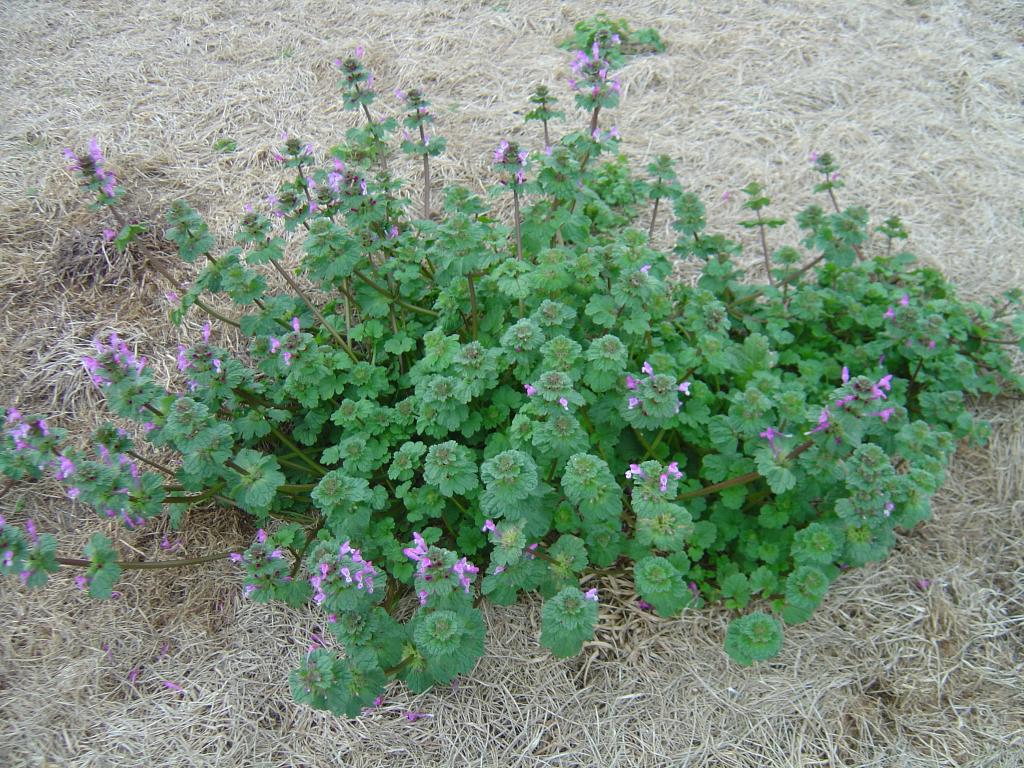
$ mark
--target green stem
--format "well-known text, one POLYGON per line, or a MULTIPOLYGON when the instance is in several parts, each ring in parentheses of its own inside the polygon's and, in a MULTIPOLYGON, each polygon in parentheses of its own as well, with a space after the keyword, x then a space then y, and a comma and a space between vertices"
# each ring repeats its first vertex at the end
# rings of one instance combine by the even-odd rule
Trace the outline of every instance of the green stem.
POLYGON ((766 231, 760 211, 759 209, 757 212, 757 219, 759 223, 760 237, 767 277, 770 285, 774 286, 775 282, 772 274, 766 236, 766 231))
POLYGON ((653 238, 654 229, 660 201, 660 197, 655 199, 654 205, 648 231, 648 242, 653 238))
MULTIPOLYGON (((715 493, 739 485, 750 483, 762 477, 760 473, 752 471, 709 486, 685 492, 676 497, 676 501, 682 501, 715 493)), ((788 454, 786 460, 792 460, 814 445, 813 441, 809 440, 799 446, 788 454)))
MULTIPOLYGON (((195 558, 164 561, 118 561, 114 563, 123 570, 152 570, 203 564, 213 562, 224 559, 241 550, 231 550, 221 553, 195 558)), ((93 565, 92 561, 83 559, 74 558, 56 557, 55 561, 62 565, 80 567, 88 567, 93 565)))
POLYGON ((478 315, 476 295, 474 281, 474 275, 471 271, 467 276, 468 282, 468 286, 471 308, 471 329, 472 337, 475 342, 478 338, 478 326, 477 319, 478 315))
MULTIPOLYGON (((429 220, 431 211, 429 154, 424 150, 423 159, 423 218, 429 220)), ((420 140, 426 150, 426 140, 424 127, 422 123, 419 126, 420 140)))
POLYGON ((313 313, 322 327, 329 332, 338 344, 345 349, 353 361, 358 362, 358 358, 351 346, 329 323, 312 301, 298 284, 276 260, 270 259, 270 263, 285 280, 291 289, 296 292, 313 313))
POLYGON ((658 446, 666 433, 666 429, 662 428, 658 433, 655 438, 655 439, 651 444, 648 450, 648 455, 653 459, 654 457, 653 452, 658 446))
POLYGON ((167 467, 159 463, 146 458, 131 450, 127 450, 125 454, 145 464, 163 472, 172 478, 176 476, 175 472, 171 470, 167 467))
POLYGON ((651 448, 646 441, 638 429, 632 426, 632 430, 637 439, 641 444, 644 449, 646 454, 649 455, 651 454, 651 448))
POLYGON ((385 288, 374 282, 364 274, 357 270, 353 270, 353 275, 366 284, 366 285, 400 306, 411 311, 428 316, 435 317, 439 317, 440 313, 430 309, 409 303, 394 295, 385 288))

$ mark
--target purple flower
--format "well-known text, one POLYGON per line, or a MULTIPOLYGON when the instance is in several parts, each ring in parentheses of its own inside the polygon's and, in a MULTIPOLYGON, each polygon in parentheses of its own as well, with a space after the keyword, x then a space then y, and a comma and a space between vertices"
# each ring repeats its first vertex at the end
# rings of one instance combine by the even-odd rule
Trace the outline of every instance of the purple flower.
POLYGON ((889 306, 885 313, 884 313, 883 317, 890 320, 895 318, 895 312, 892 306, 889 306))
POLYGON ((649 377, 654 375, 653 369, 651 365, 647 360, 643 364, 641 369, 643 373, 647 374, 649 377))
POLYGON ((500 164, 505 162, 507 150, 509 149, 509 142, 506 140, 502 140, 496 149, 494 155, 494 164, 500 164))
POLYGON ((210 322, 205 322, 203 326, 201 331, 204 344, 205 343, 209 343, 210 333, 210 322))
POLYGON ((638 385, 638 381, 631 376, 627 374, 626 379, 626 385, 627 389, 632 390, 636 390, 638 385))
POLYGON ((593 588, 589 590, 584 594, 585 599, 595 602, 598 602, 598 592, 597 588, 593 588))
POLYGON ((75 471, 75 466, 72 461, 62 454, 58 455, 58 461, 59 465, 55 474, 55 479, 62 481, 71 476, 75 471))
POLYGON ((889 418, 893 416, 896 410, 893 406, 882 410, 878 412, 868 414, 866 415, 873 416, 877 416, 881 418, 883 422, 888 422, 889 418))
POLYGON ((680 383, 678 387, 678 391, 688 396, 691 394, 690 389, 691 381, 685 381, 680 383))
POLYGON ((904 307, 909 307, 909 295, 905 293, 901 297, 899 301, 900 305, 904 307))
POLYGON ((558 403, 566 410, 569 410, 569 403, 567 398, 563 397, 558 399, 558 403))
POLYGON ((644 479, 646 476, 640 465, 635 463, 629 465, 629 470, 626 471, 625 476, 626 478, 635 480, 640 479, 644 479))
POLYGON ((830 419, 829 421, 830 414, 829 410, 826 406, 820 413, 817 426, 811 430, 803 434, 808 435, 823 431, 830 427, 830 419))
POLYGON ((644 264, 640 269, 639 271, 644 274, 649 274, 652 265, 650 264, 644 264))
POLYGON ((423 718, 432 717, 433 715, 425 713, 416 712, 412 711, 408 711, 404 713, 404 717, 410 722, 414 722, 418 720, 423 718))
POLYGON ((165 680, 161 682, 165 687, 173 691, 180 693, 184 693, 184 688, 177 684, 171 681, 165 680))
POLYGON ((291 319, 291 325, 295 333, 298 333, 300 330, 300 323, 298 318, 293 316, 291 319))
POLYGON ((847 383, 850 377, 849 370, 847 366, 843 366, 841 373, 841 380, 843 384, 847 383))
POLYGON ((109 242, 113 240, 116 236, 116 232, 114 230, 107 228, 103 228, 102 235, 105 242, 109 242))
POLYGON ((653 605, 642 599, 637 599, 636 604, 640 609, 645 611, 649 611, 653 609, 653 605))
POLYGON ((497 534, 497 529, 495 524, 492 519, 487 519, 484 524, 482 528, 482 532, 491 532, 497 534))
POLYGON ((533 397, 537 393, 537 389, 533 386, 529 384, 525 384, 524 387, 527 397, 533 397))
POLYGON ((628 400, 628 409, 633 410, 641 404, 641 400, 636 397, 630 397, 628 400))
POLYGON ((471 575, 479 573, 479 568, 468 561, 464 556, 451 568, 452 572, 456 574, 460 584, 464 589, 465 593, 469 594, 472 581, 471 575))

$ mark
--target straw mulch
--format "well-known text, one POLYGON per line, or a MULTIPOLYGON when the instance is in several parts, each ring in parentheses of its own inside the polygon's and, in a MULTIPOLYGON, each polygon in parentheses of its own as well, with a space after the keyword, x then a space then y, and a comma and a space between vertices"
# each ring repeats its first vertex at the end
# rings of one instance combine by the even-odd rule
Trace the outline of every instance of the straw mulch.
MULTIPOLYGON (((44 591, 28 594, 10 579, 0 587, 0 762, 13 766, 915 766, 1015 767, 1024 764, 1024 503, 1021 499, 1024 434, 1020 403, 979 403, 995 425, 989 447, 960 452, 930 522, 904 537, 886 563, 843 575, 812 622, 789 630, 779 659, 746 670, 728 662, 721 647, 728 615, 716 609, 663 621, 635 609, 630 584, 604 581, 598 638, 578 659, 555 661, 538 646, 538 602, 486 612, 490 631, 485 658, 457 686, 414 697, 401 685, 390 689, 381 708, 350 722, 291 703, 285 678, 319 628, 314 613, 246 603, 229 564, 178 573, 130 574, 113 602, 91 601, 61 572, 44 591), (407 710, 428 715, 410 723, 407 710)), ((491 150, 509 135, 539 150, 539 130, 520 121, 532 85, 547 81, 567 103, 568 56, 554 45, 602 7, 589 2, 332 2, 327 0, 134 2, 10 0, 0 6, 0 207, 1 402, 51 414, 80 440, 103 415, 78 361, 94 334, 117 331, 170 376, 175 342, 196 337, 198 321, 176 330, 166 322, 165 283, 100 244, 103 226, 74 188, 59 152, 98 136, 130 194, 128 211, 155 218, 176 198, 190 199, 226 243, 244 203, 260 201, 279 178, 268 152, 284 129, 324 150, 356 119, 343 111, 330 61, 363 45, 389 111, 391 89, 421 86, 430 94, 450 150, 437 164, 439 177, 484 189, 491 150), (235 153, 214 152, 217 138, 235 139, 235 153)), ((790 0, 776 3, 625 0, 615 10, 637 26, 656 26, 669 45, 666 54, 635 59, 623 70, 623 106, 609 113, 638 169, 659 152, 675 157, 685 185, 707 199, 712 228, 736 233, 740 209, 721 195, 756 178, 766 183, 780 214, 790 216, 812 200, 807 154, 828 149, 840 159, 847 184, 841 203, 869 205, 877 221, 895 212, 911 227, 910 249, 946 270, 967 296, 983 297, 1022 283, 1024 145, 1024 6, 1014 0, 790 0)), ((73 555, 97 528, 116 535, 126 556, 159 557, 163 527, 132 533, 109 527, 49 484, 7 494, 0 512, 15 522, 32 516, 73 555)), ((252 532, 215 510, 194 513, 180 544, 192 556, 247 541, 252 532)), ((669 243, 668 220, 656 236, 669 243)))

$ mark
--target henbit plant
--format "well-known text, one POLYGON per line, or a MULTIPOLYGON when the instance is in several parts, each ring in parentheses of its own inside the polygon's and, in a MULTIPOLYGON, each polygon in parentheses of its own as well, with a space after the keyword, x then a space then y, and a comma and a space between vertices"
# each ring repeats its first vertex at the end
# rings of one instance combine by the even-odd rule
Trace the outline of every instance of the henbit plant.
MULTIPOLYGON (((247 598, 318 608, 343 653, 314 644, 290 676, 297 701, 355 717, 397 678, 418 692, 471 670, 483 651, 482 599, 510 605, 526 590, 543 595, 540 642, 558 657, 577 654, 599 621, 598 592, 580 588, 583 575, 631 569, 641 604, 666 617, 711 601, 748 614, 731 623, 724 648, 741 665, 772 657, 782 645, 781 624, 806 621, 842 570, 883 559, 897 534, 925 520, 956 440, 984 440, 987 427, 967 413, 964 397, 1022 387, 1004 347, 1021 343, 1021 291, 1008 291, 998 308, 961 300, 941 274, 891 246, 907 234, 896 217, 875 228, 885 244, 873 243, 866 209, 840 207, 838 166, 828 154, 812 158, 832 211, 812 204, 796 216, 803 241, 771 250, 768 231, 783 220, 764 216, 771 201, 757 182, 744 189, 769 283, 743 281, 740 242, 706 231, 704 205, 682 189, 668 157, 650 163, 650 182, 636 177, 600 117, 619 100, 612 64, 596 41, 574 58, 571 86, 588 126, 551 143, 547 122, 556 118, 549 89, 536 89, 529 119, 543 120, 546 151, 532 156, 520 141, 502 140, 494 154, 495 194, 512 197, 512 222, 506 224, 465 188, 451 186, 433 211, 429 158, 443 150, 422 91, 404 93, 404 152, 422 156, 422 202, 418 219, 388 167, 395 119, 375 119, 373 80, 359 55, 339 61, 346 109, 360 110, 366 122, 320 159, 312 146, 285 136, 277 156, 285 175, 264 211, 248 208, 229 248, 220 247, 198 213, 181 200, 171 207, 164 236, 197 271, 187 289, 168 270, 175 323, 194 310, 235 329, 248 343, 233 351, 218 342, 208 322, 198 342, 176 352, 181 381, 157 381, 145 360, 116 335, 97 341, 85 368, 123 424, 134 421, 151 445, 180 453, 180 462, 163 463, 115 425, 98 430, 88 451, 69 446, 64 431, 12 407, 4 415, 0 467, 10 482, 50 475, 66 485, 68 495, 133 528, 165 513, 177 529, 188 507, 214 505, 250 517, 260 529, 250 545, 190 560, 124 561, 110 538, 96 532, 81 559, 58 557, 54 536, 0 519, 0 570, 36 588, 62 565, 85 567, 77 583, 95 597, 107 597, 124 569, 171 567, 229 558, 244 568, 247 598), (667 253, 650 240, 662 200, 674 212, 675 247, 667 253), (702 273, 695 286, 671 279, 675 259, 698 262, 702 273), (290 241, 302 250, 297 269, 284 263, 290 241), (395 609, 406 594, 415 608, 407 621, 395 609), (275 274, 289 290, 270 287, 275 274)), ((96 205, 119 222, 119 249, 152 224, 129 222, 117 207, 123 193, 95 142, 86 155, 68 154, 96 205)))

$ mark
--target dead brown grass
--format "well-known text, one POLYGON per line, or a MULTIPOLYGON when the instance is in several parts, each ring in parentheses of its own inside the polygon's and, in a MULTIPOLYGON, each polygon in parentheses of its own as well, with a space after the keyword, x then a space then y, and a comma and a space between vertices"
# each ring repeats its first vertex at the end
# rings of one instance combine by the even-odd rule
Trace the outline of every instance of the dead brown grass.
MULTIPOLYGON (((64 573, 31 598, 8 580, 0 593, 0 742, 7 765, 99 766, 954 766, 1024 766, 1024 502, 1021 497, 1024 438, 1020 405, 988 404, 996 430, 989 448, 960 454, 930 522, 903 538, 887 563, 845 575, 812 622, 789 630, 779 659, 748 670, 729 664, 720 648, 728 615, 713 610, 667 622, 635 610, 629 583, 605 582, 599 638, 577 660, 553 661, 538 645, 538 605, 488 611, 488 655, 457 687, 415 696, 396 686, 378 711, 351 723, 290 703, 285 676, 317 627, 312 613, 243 603, 227 565, 180 574, 129 574, 119 599, 102 604, 81 596, 64 573), (412 724, 401 716, 407 709, 431 715, 412 724)), ((259 200, 273 185, 268 150, 280 129, 329 147, 353 121, 342 109, 329 61, 363 44, 382 90, 423 86, 434 102, 451 151, 436 164, 441 179, 483 187, 492 145, 510 132, 536 148, 538 135, 518 118, 533 83, 548 82, 562 95, 568 57, 553 46, 576 22, 603 9, 591 2, 383 2, 359 5, 326 1, 137 3, 11 1, 0 6, 0 148, 7 160, 0 169, 1 401, 52 413, 82 436, 103 414, 77 362, 94 334, 116 331, 169 371, 174 343, 197 330, 168 328, 157 283, 98 247, 98 223, 71 187, 59 151, 98 136, 130 190, 135 211, 160 211, 182 196, 202 210, 220 237, 228 236, 244 202, 259 200), (217 137, 234 137, 240 149, 229 156, 212 151, 217 137), (99 279, 82 281, 77 258, 94 265, 99 279)), ((982 296, 1022 282, 1024 150, 1024 7, 1012 0, 675 2, 624 2, 612 12, 661 31, 669 52, 636 60, 624 70, 624 105, 613 113, 636 167, 663 151, 676 159, 687 187, 705 194, 713 227, 734 231, 736 203, 720 203, 721 191, 762 179, 785 216, 809 203, 808 152, 830 149, 844 165, 844 204, 867 204, 878 218, 897 212, 912 230, 911 250, 943 267, 969 295, 982 296)), ((14 520, 31 514, 73 553, 101 523, 48 485, 5 497, 0 511, 14 520)), ((251 535, 213 512, 196 514, 188 526, 184 551, 201 554, 251 535)), ((122 546, 153 556, 162 530, 117 534, 122 546)))

